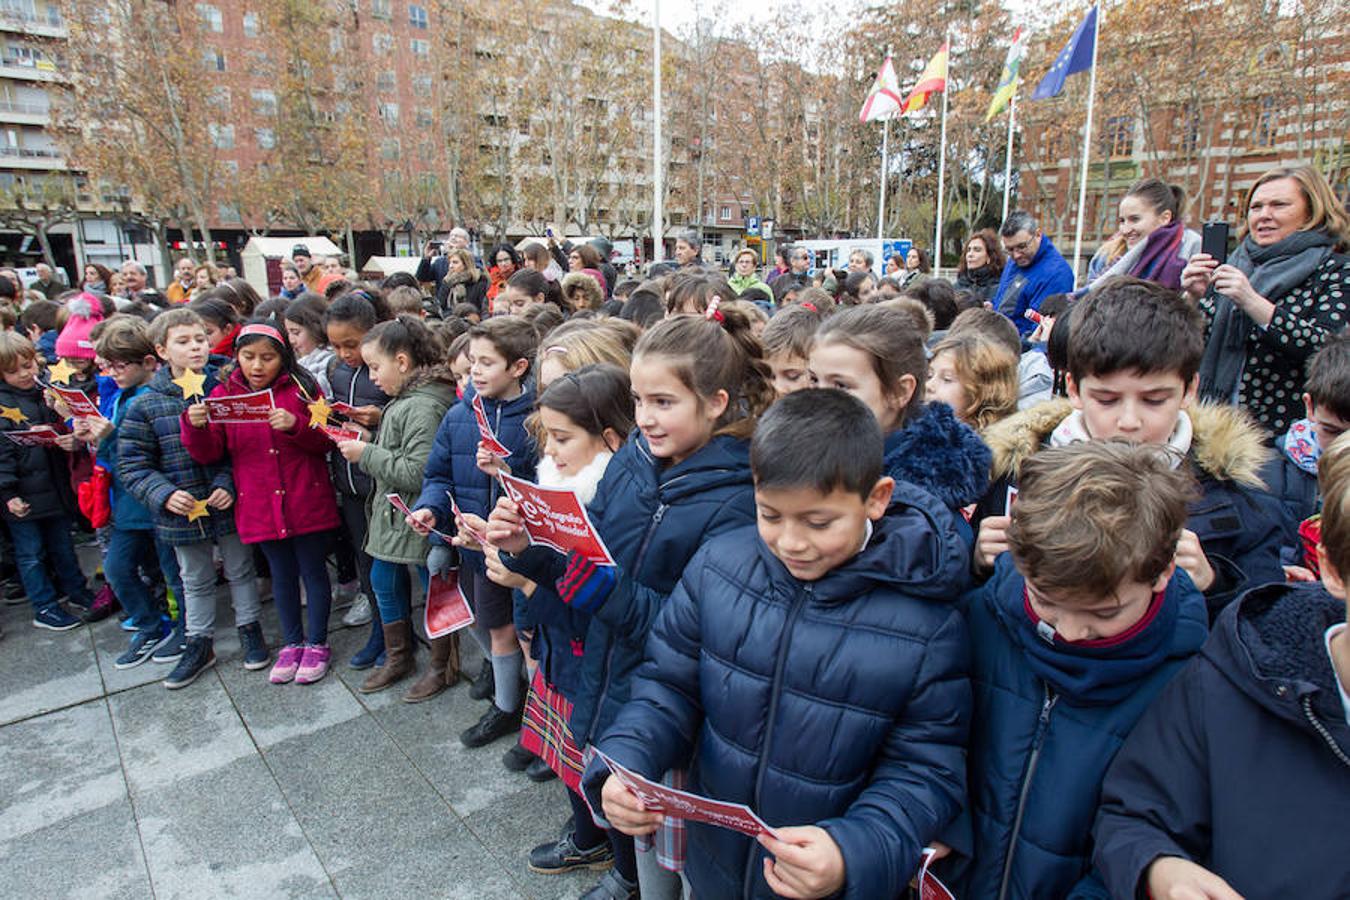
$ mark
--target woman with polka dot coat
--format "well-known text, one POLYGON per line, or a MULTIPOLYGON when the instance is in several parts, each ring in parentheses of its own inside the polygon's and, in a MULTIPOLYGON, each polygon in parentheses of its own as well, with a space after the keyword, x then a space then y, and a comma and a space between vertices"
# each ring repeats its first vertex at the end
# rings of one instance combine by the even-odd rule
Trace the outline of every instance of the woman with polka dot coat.
POLYGON ((1350 325, 1350 255, 1350 221, 1322 174, 1309 166, 1273 170, 1259 178, 1248 197, 1245 233, 1226 265, 1201 252, 1191 259, 1182 274, 1182 289, 1198 302, 1207 319, 1207 345, 1200 372, 1202 397, 1242 405, 1273 435, 1283 434, 1292 422, 1303 415, 1302 395, 1306 364, 1328 337, 1350 325))

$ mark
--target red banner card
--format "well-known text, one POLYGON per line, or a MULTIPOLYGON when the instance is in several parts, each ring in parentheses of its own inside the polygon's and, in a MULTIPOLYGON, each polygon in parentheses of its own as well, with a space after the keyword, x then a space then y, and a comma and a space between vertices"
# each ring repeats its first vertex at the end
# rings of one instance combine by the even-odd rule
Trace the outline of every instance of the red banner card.
POLYGON ((923 852, 923 863, 916 879, 919 887, 919 900, 955 900, 954 896, 942 881, 929 871, 931 863, 935 861, 936 851, 932 848, 925 848, 923 852))
POLYGON ((574 550, 598 565, 614 565, 613 560, 604 543, 596 531, 583 504, 575 491, 568 489, 544 488, 511 475, 499 474, 505 492, 518 505, 530 543, 550 547, 562 553, 574 550))
POLYGON ((425 631, 430 638, 438 638, 473 624, 475 618, 459 585, 458 570, 451 570, 444 579, 433 574, 428 581, 424 618, 425 631))
POLYGON ((275 405, 271 388, 265 390, 246 394, 217 397, 204 400, 208 410, 208 418, 212 423, 223 424, 267 423, 271 412, 275 405))
POLYGON ((331 425, 323 425, 319 426, 323 433, 336 443, 342 441, 355 440, 359 441, 364 439, 363 435, 359 432, 353 430, 331 425))
POLYGON ((333 410, 345 416, 350 416, 351 412, 357 408, 343 401, 333 401, 330 405, 333 410))
POLYGON ((457 526, 461 528, 466 532, 480 545, 485 546, 489 544, 485 534, 468 526, 464 519, 463 514, 450 491, 446 491, 457 526))
POLYGON ((50 426, 42 425, 31 428, 4 432, 6 437, 16 444, 28 447, 58 447, 56 439, 61 434, 50 426))
POLYGON ((733 830, 754 838, 763 832, 777 838, 776 833, 748 806, 704 797, 658 784, 625 768, 601 752, 596 752, 624 786, 640 799, 646 809, 669 817, 704 823, 733 830))
POLYGON ((484 407, 480 395, 475 394, 472 404, 482 443, 491 454, 503 459, 511 456, 511 451, 502 445, 489 425, 484 407))
POLYGON ((68 388, 53 384, 48 388, 61 399, 74 418, 104 418, 97 406, 83 391, 68 388))
MULTIPOLYGON (((400 495, 396 493, 389 493, 385 495, 386 499, 392 505, 406 517, 411 516, 412 512, 400 495)), ((444 533, 433 528, 429 531, 438 536, 448 543, 452 542, 452 536, 444 533)))

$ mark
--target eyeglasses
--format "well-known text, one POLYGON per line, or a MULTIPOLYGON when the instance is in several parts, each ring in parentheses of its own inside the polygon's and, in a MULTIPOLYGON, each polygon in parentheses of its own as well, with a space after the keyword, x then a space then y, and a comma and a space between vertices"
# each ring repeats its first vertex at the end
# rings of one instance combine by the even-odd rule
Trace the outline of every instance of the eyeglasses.
POLYGON ((1005 244, 1004 249, 1008 255, 1020 254, 1028 251, 1038 238, 1033 236, 1015 245, 1010 246, 1005 244))
POLYGON ((106 368, 112 372, 120 374, 133 367, 139 367, 143 366, 143 361, 138 362, 118 361, 111 361, 106 364, 106 368))

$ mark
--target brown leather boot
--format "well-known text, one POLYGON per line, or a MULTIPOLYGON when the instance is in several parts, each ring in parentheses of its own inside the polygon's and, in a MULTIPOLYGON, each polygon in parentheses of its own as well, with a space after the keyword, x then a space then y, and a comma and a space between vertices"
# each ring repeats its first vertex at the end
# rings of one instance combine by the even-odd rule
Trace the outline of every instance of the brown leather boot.
POLYGON ((456 632, 430 641, 430 663, 429 667, 402 698, 404 702, 415 703, 427 700, 437 695, 457 682, 459 674, 459 636, 456 632))
POLYGON ((384 623, 382 627, 385 643, 386 663, 372 671, 358 689, 362 693, 373 693, 384 689, 405 677, 413 671, 411 632, 410 623, 406 620, 393 623, 384 623))

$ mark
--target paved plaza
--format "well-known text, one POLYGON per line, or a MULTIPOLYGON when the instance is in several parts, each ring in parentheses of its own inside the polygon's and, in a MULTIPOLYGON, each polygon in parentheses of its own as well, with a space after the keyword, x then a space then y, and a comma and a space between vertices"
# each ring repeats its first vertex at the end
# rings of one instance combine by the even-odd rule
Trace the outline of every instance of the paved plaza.
MULTIPOLYGON (((456 738, 485 708, 468 697, 466 683, 416 706, 400 702, 404 686, 368 697, 354 690, 364 675, 347 669, 345 662, 364 640, 365 628, 333 631, 335 670, 317 686, 270 686, 266 671, 244 671, 227 595, 221 591, 216 667, 186 689, 168 692, 160 683, 171 667, 149 663, 121 672, 112 663, 127 645, 116 618, 61 634, 34 629, 28 605, 0 608, 0 896, 25 898, 334 897, 574 898, 595 880, 594 872, 552 877, 530 874, 523 861, 530 847, 559 833, 568 809, 560 781, 537 785, 499 764, 509 740, 467 751, 456 738)), ((271 603, 264 605, 264 629, 273 648, 279 632, 271 603)), ((476 672, 481 656, 466 636, 466 667, 476 672)))

